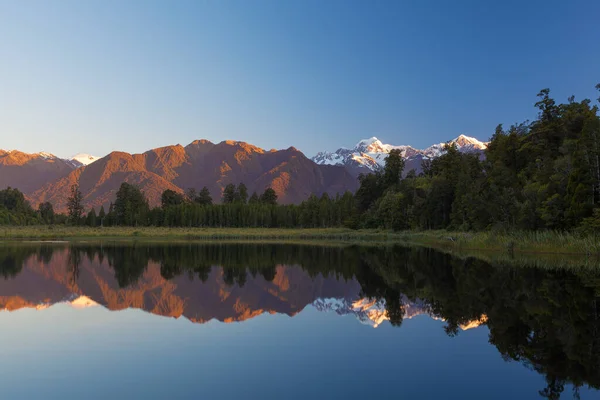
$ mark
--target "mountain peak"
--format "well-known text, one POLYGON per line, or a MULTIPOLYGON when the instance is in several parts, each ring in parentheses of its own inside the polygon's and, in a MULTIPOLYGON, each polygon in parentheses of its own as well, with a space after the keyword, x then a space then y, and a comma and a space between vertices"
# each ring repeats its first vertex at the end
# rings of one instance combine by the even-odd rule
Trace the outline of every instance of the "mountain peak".
POLYGON ((380 142, 381 143, 377 137, 373 136, 373 137, 366 139, 364 139, 358 142, 357 146, 365 145, 367 146, 372 144, 376 142, 380 142))
POLYGON ((79 153, 69 158, 71 159, 70 160, 80 164, 84 166, 88 165, 100 159, 100 157, 99 157, 84 153, 79 153))
MULTIPOLYGON (((323 165, 342 165, 355 168, 363 169, 365 168, 373 171, 380 170, 383 166, 390 151, 396 149, 401 151, 402 155, 407 161, 407 171, 413 167, 419 172, 422 159, 437 157, 444 153, 444 147, 446 143, 441 143, 435 144, 425 149, 420 150, 406 145, 396 145, 384 144, 376 136, 371 138, 360 140, 353 149, 340 148, 334 152, 329 152, 323 151, 316 154, 312 159, 315 163, 323 165)), ((455 143, 460 152, 469 153, 482 153, 487 147, 487 143, 479 141, 478 139, 462 134, 448 142, 455 143)))
POLYGON ((451 142, 455 143, 460 146, 472 146, 475 148, 479 149, 483 149, 487 148, 487 144, 478 140, 478 139, 461 134, 451 142))
POLYGON ((212 142, 206 139, 199 139, 191 142, 188 146, 195 146, 209 144, 213 144, 212 142))

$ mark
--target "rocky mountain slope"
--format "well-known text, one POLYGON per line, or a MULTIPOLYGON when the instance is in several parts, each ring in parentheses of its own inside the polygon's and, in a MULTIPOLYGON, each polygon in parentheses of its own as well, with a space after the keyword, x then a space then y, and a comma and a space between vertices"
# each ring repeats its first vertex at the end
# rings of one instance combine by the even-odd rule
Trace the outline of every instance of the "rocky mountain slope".
POLYGON ((220 200, 224 187, 229 183, 238 184, 243 182, 251 193, 255 191, 260 193, 270 186, 275 190, 281 203, 298 203, 314 193, 320 195, 326 192, 331 195, 357 189, 356 179, 345 169, 339 166, 317 165, 293 147, 283 150, 266 151, 245 142, 225 141, 216 144, 205 140, 197 140, 186 146, 176 145, 153 149, 141 154, 131 154, 123 152, 114 152, 86 166, 74 169, 34 190, 25 191, 33 205, 49 200, 58 211, 65 211, 70 187, 74 184, 79 184, 86 208, 108 206, 122 182, 138 185, 148 198, 152 206, 158 205, 163 191, 167 189, 182 192, 189 188, 200 189, 207 185, 215 201, 220 200))
MULTIPOLYGON (((423 160, 434 158, 443 153, 443 142, 421 150, 405 145, 399 146, 384 144, 375 137, 361 141, 351 149, 341 148, 334 152, 320 152, 311 159, 293 147, 283 150, 265 150, 244 142, 228 141, 213 143, 206 140, 197 140, 186 146, 174 145, 153 149, 140 154, 133 154, 115 151, 104 157, 100 158, 85 154, 79 154, 70 159, 62 159, 49 153, 28 154, 21 152, 0 150, 0 189, 10 186, 23 191, 34 207, 41 202, 50 201, 58 212, 65 212, 70 189, 73 184, 78 184, 83 195, 86 209, 108 207, 122 182, 138 185, 148 198, 152 206, 158 205, 163 191, 169 189, 180 193, 190 188, 198 190, 205 186, 209 188, 214 200, 219 201, 225 185, 244 183, 250 192, 262 192, 269 186, 275 190, 281 203, 299 203, 312 194, 320 195, 326 193, 333 195, 347 191, 354 191, 358 185, 356 177, 359 173, 380 170, 391 149, 399 149, 406 160, 405 173, 413 169, 420 173, 423 160)), ((483 153, 488 144, 476 139, 462 135, 450 141, 462 152, 483 153)))
POLYGON ((12 151, 0 150, 0 188, 3 189, 9 187, 17 188, 26 194, 38 189, 45 184, 68 175, 76 168, 69 160, 65 160, 48 153, 39 153, 31 154, 25 153, 15 150, 12 151))

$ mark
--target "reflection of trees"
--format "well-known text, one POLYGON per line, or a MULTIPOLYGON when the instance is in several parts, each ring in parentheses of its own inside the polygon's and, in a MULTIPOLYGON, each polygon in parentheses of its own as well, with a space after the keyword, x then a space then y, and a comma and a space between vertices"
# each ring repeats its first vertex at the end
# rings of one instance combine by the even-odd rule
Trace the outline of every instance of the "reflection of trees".
POLYGON ((17 276, 21 272, 23 265, 31 256, 38 255, 39 259, 40 246, 32 246, 26 245, 22 246, 18 245, 17 246, 11 245, 0 245, 0 275, 6 279, 13 278, 17 276))
MULTIPOLYGON (((287 244, 183 244, 165 245, 146 243, 124 244, 99 245, 71 245, 68 264, 76 282, 79 264, 84 260, 107 260, 120 287, 132 285, 142 276, 149 263, 159 263, 162 277, 169 280, 181 275, 204 281, 208 279, 213 266, 221 266, 223 281, 227 284, 242 287, 251 279, 264 279, 271 282, 275 277, 278 265, 299 265, 313 277, 319 274, 357 280, 365 297, 385 301, 387 314, 392 325, 401 326, 404 316, 403 298, 424 304, 428 312, 445 320, 445 330, 450 335, 458 335, 460 326, 486 315, 490 333, 489 342, 496 346, 505 359, 520 362, 544 375, 547 383, 539 395, 551 399, 559 397, 568 382, 577 388, 587 384, 600 389, 600 323, 598 305, 600 273, 592 270, 582 270, 518 268, 490 264, 473 258, 461 259, 431 250, 394 247, 336 247, 302 246, 287 244)), ((35 254, 40 261, 50 262, 53 246, 0 246, 0 275, 12 278, 19 273, 25 260, 35 254)))
POLYGON ((590 271, 546 270, 527 268, 511 268, 500 265, 493 266, 472 258, 464 260, 429 250, 407 250, 398 249, 385 251, 368 251, 362 258, 367 265, 367 273, 377 275, 382 279, 379 283, 369 275, 367 279, 358 278, 366 295, 378 289, 382 298, 390 289, 378 287, 380 283, 406 295, 410 299, 424 301, 431 313, 446 320, 446 331, 452 335, 458 334, 458 326, 486 315, 490 334, 490 342, 496 346, 505 359, 522 362, 546 377, 547 387, 539 392, 544 397, 553 399, 559 397, 566 383, 572 383, 576 389, 585 384, 600 389, 600 311, 597 306, 598 296, 596 291, 599 273, 590 271))

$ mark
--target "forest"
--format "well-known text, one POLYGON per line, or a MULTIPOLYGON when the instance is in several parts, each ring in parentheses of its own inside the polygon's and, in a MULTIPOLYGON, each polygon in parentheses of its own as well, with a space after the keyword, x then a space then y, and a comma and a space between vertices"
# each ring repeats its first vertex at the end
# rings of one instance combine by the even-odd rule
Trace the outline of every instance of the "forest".
POLYGON ((312 195, 299 205, 278 205, 276 192, 269 187, 261 194, 249 194, 244 184, 226 186, 221 198, 214 200, 206 187, 198 192, 191 188, 184 194, 168 190, 163 193, 160 207, 150 208, 142 190, 124 181, 109 209, 84 210, 82 194, 76 185, 71 188, 67 215, 54 213, 51 203, 41 203, 35 210, 18 190, 9 188, 0 192, 0 225, 64 224, 96 226, 238 227, 318 228, 322 227, 375 228, 395 230, 418 230, 441 229, 468 231, 550 230, 579 232, 593 234, 600 232, 600 119, 597 105, 586 99, 578 102, 571 96, 566 103, 557 104, 547 88, 537 95, 538 118, 505 128, 501 125, 497 126, 483 155, 461 152, 453 145, 446 145, 444 153, 438 158, 424 160, 421 173, 404 170, 404 160, 399 150, 391 150, 381 171, 359 175, 360 186, 355 194, 349 192, 332 197, 327 195, 312 195))

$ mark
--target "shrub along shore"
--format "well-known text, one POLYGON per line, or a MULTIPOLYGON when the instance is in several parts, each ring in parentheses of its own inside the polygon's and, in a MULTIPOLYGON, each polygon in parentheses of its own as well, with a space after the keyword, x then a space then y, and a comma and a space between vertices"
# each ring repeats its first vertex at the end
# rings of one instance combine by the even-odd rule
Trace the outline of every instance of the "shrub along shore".
POLYGON ((467 252, 471 251, 498 252, 510 254, 564 254, 600 256, 600 237, 550 231, 498 233, 486 232, 420 231, 356 230, 341 228, 307 229, 247 228, 176 228, 154 227, 93 227, 49 226, 20 226, 0 227, 0 240, 12 241, 19 240, 64 240, 75 241, 101 239, 146 240, 226 240, 315 241, 344 242, 350 244, 394 244, 411 246, 415 245, 450 251, 467 252))

